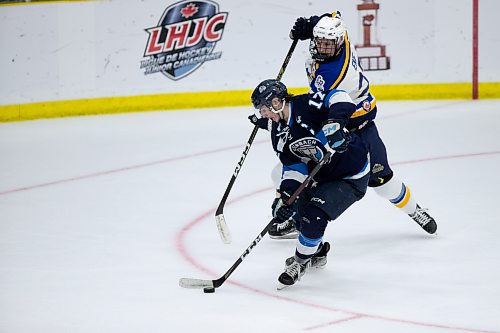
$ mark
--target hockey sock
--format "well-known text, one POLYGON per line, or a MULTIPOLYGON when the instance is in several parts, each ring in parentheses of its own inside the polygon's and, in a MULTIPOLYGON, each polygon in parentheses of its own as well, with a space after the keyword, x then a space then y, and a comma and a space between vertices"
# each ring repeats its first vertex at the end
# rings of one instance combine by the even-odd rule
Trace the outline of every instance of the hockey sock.
POLYGON ((322 237, 314 239, 313 238, 309 238, 300 233, 297 242, 295 256, 296 261, 302 264, 306 263, 317 251, 322 240, 322 237))
POLYGON ((416 202, 411 193, 409 187, 404 184, 399 178, 393 177, 392 179, 383 185, 374 188, 375 192, 382 197, 388 200, 397 207, 409 215, 414 213, 416 209, 416 202))
POLYGON ((305 214, 302 219, 300 235, 297 240, 295 256, 296 261, 302 264, 306 262, 316 253, 321 242, 328 222, 328 217, 325 212, 313 205, 308 205, 306 208, 305 214))

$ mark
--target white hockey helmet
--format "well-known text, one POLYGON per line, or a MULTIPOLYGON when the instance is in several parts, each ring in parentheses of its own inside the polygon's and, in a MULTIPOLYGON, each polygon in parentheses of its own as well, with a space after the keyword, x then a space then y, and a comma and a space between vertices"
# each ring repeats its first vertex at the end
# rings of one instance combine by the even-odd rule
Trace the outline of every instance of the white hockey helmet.
POLYGON ((313 37, 311 40, 309 49, 313 58, 320 61, 324 61, 335 57, 339 55, 345 42, 346 28, 342 19, 338 16, 333 17, 327 16, 323 16, 318 22, 313 29, 313 37))

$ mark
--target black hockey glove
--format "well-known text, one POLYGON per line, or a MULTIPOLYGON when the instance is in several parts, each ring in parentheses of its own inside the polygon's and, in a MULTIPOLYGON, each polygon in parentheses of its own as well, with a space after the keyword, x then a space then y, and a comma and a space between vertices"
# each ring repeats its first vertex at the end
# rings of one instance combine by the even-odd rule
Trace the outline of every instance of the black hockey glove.
POLYGON ((290 39, 296 39, 305 40, 313 38, 313 29, 315 25, 316 25, 320 18, 319 16, 311 16, 310 18, 300 17, 296 20, 293 27, 290 32, 290 39))
POLYGON ((328 142, 326 146, 327 150, 333 152, 342 153, 346 151, 351 140, 351 136, 350 133, 341 122, 331 119, 323 123, 322 130, 326 137, 328 142))
POLYGON ((277 219, 279 222, 283 222, 291 218, 294 214, 294 210, 293 205, 288 206, 285 204, 288 199, 290 196, 285 192, 283 193, 282 193, 280 198, 275 198, 272 205, 272 209, 273 217, 277 219))
POLYGON ((250 115, 248 118, 253 125, 255 125, 259 126, 259 128, 270 131, 271 129, 271 124, 272 120, 264 118, 259 118, 255 115, 250 115))

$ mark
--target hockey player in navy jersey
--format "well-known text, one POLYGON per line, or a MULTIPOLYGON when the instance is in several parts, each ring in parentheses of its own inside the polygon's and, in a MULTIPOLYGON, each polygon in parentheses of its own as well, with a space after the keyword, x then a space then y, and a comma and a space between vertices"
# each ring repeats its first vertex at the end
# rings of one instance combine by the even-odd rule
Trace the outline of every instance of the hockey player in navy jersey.
POLYGON ((326 264, 326 258, 329 248, 328 242, 323 242, 323 236, 328 223, 336 219, 350 206, 365 195, 369 178, 370 159, 367 147, 357 134, 350 134, 345 127, 355 110, 355 105, 347 93, 341 90, 321 91, 311 94, 292 96, 288 94, 286 86, 277 80, 270 79, 262 82, 256 87, 252 95, 252 104, 264 119, 272 119, 271 137, 272 145, 282 164, 282 174, 278 190, 280 195, 273 203, 273 216, 277 224, 294 220, 299 232, 295 254, 285 261, 285 271, 278 277, 279 289, 295 284, 311 265, 317 267, 326 264), (286 201, 306 178, 310 170, 325 157, 328 151, 332 152, 331 157, 315 176, 313 187, 304 190, 292 206, 285 206, 286 201))
MULTIPOLYGON (((416 201, 408 186, 394 175, 393 171, 389 165, 385 145, 380 137, 374 120, 377 113, 376 99, 370 92, 370 84, 358 62, 357 52, 349 39, 347 30, 339 12, 334 13, 306 18, 302 17, 297 19, 290 33, 291 39, 310 40, 310 57, 306 62, 306 69, 310 84, 311 93, 326 92, 333 89, 342 90, 348 94, 356 105, 356 109, 351 116, 346 125, 349 131, 358 135, 366 144, 370 152, 371 160, 371 168, 369 186, 373 188, 377 194, 388 200, 395 206, 407 214, 424 229, 427 233, 434 234, 438 228, 434 219, 416 201)), ((281 230, 281 234, 285 233, 286 228, 281 230)))

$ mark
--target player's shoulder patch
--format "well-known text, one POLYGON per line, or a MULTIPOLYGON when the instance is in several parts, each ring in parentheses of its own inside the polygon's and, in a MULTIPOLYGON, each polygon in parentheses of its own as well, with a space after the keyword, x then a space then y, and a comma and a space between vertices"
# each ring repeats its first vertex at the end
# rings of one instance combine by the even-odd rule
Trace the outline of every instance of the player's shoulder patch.
POLYGON ((322 75, 318 75, 315 79, 314 85, 318 91, 323 91, 325 90, 324 86, 325 84, 325 80, 324 80, 322 75))
POLYGON ((371 110, 371 102, 369 100, 365 100, 364 102, 363 100, 362 107, 363 109, 368 112, 371 110))

